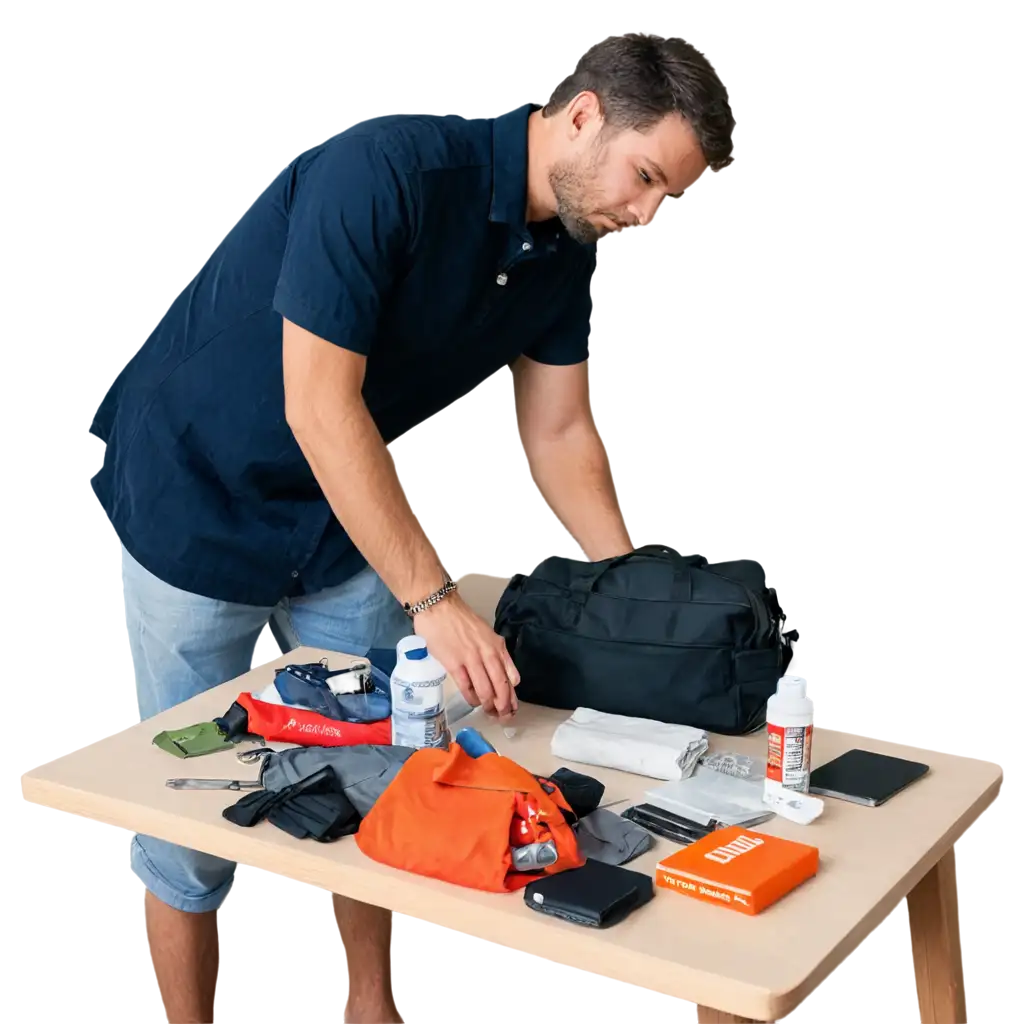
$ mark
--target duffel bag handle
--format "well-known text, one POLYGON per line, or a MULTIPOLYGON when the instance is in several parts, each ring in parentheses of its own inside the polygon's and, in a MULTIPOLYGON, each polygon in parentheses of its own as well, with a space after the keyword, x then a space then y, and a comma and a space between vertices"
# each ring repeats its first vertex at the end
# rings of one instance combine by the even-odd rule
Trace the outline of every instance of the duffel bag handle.
POLYGON ((653 557, 670 563, 674 570, 673 599, 681 599, 679 590, 688 577, 688 569, 707 565, 707 559, 700 555, 683 556, 673 549, 663 545, 646 545, 627 553, 613 558, 589 579, 585 586, 579 587, 584 603, 603 575, 610 570, 632 559, 639 557, 653 557))
POLYGON ((665 557, 676 566, 683 569, 694 567, 701 567, 707 565, 708 561, 703 555, 692 555, 684 556, 675 550, 665 545, 646 545, 612 560, 616 562, 623 561, 638 556, 644 556, 665 557))

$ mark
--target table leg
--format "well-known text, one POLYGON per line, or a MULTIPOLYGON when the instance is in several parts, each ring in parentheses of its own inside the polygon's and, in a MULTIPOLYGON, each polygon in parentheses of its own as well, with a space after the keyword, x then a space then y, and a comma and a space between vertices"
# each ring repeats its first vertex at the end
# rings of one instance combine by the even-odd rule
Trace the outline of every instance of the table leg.
POLYGON ((907 896, 920 1013, 923 1024, 965 1024, 966 1012, 959 929, 954 852, 952 847, 907 896))
POLYGON ((721 1011, 707 1006, 697 1005, 697 1016, 698 1024, 757 1024, 752 1019, 721 1011))

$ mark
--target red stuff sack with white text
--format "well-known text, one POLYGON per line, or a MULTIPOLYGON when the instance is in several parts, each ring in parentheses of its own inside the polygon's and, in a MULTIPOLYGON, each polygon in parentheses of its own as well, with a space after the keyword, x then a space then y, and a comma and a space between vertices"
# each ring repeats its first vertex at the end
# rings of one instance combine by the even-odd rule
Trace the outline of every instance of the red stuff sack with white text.
POLYGON ((232 740, 247 734, 260 736, 266 741, 284 741, 306 746, 391 745, 390 699, 383 684, 388 677, 368 663, 356 663, 343 669, 330 671, 325 662, 306 665, 290 665, 276 671, 274 687, 279 700, 266 701, 249 692, 242 692, 222 718, 213 721, 232 740), (346 674, 358 668, 365 676, 353 692, 332 693, 326 681, 346 674))

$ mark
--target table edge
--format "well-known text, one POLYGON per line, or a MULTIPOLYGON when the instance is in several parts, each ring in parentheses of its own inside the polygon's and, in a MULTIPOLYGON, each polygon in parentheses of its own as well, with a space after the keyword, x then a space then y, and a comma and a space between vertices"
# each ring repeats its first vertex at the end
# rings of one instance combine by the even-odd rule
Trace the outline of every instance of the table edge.
MULTIPOLYGON (((572 948, 577 955, 569 958, 559 953, 564 933, 558 928, 538 927, 529 951, 550 960, 594 973, 587 951, 591 948, 603 965, 597 973, 661 993, 755 1019, 776 1020, 791 1012, 883 921, 999 795, 1003 778, 1003 768, 994 762, 982 762, 997 772, 992 782, 928 852, 803 980, 784 990, 758 986, 665 961, 641 952, 622 950, 611 965, 605 963, 606 946, 593 942, 593 932, 575 927, 572 948)), ((435 914, 432 894, 425 910, 419 876, 396 871, 392 883, 381 889, 380 878, 351 865, 332 871, 331 864, 301 848, 289 849, 289 877, 514 949, 524 950, 523 944, 503 941, 500 926, 487 909, 472 903, 454 904, 441 915, 435 914)), ((173 842, 175 816, 140 804, 95 794, 36 776, 68 754, 35 767, 20 777, 24 800, 133 831, 142 831, 173 842)), ((272 843, 256 844, 250 848, 258 856, 239 858, 224 830, 193 820, 205 851, 279 874, 280 847, 272 843)), ((303 645, 265 664, 280 665, 327 650, 303 645)), ((81 749, 103 742, 128 730, 120 730, 81 749)))
MULTIPOLYGON (((531 932, 529 946, 503 938, 507 919, 496 917, 486 905, 453 902, 439 914, 435 894, 423 891, 421 877, 394 869, 394 877, 383 887, 379 875, 349 864, 333 871, 330 863, 298 846, 287 848, 288 868, 287 877, 504 946, 592 973, 595 957, 602 964, 598 974, 690 1002, 725 1007, 744 1016, 766 1019, 784 993, 666 961, 636 950, 618 950, 612 959, 604 942, 593 941, 599 932, 537 916, 536 923, 526 919, 523 927, 531 932), (572 942, 566 942, 563 927, 573 929, 572 942)), ((173 841, 174 815, 131 802, 93 794, 26 774, 22 778, 22 795, 29 802, 173 841)), ((279 874, 281 846, 259 842, 259 837, 251 834, 245 856, 240 858, 235 844, 224 831, 206 823, 193 821, 193 844, 206 852, 279 874)), ((521 893, 509 893, 508 899, 522 899, 521 893)), ((454 895, 458 896, 459 886, 451 886, 454 895)))
POLYGON ((790 1013, 814 991, 907 896, 910 892, 996 799, 1000 792, 1003 779, 1002 767, 992 762, 987 762, 997 769, 997 775, 989 786, 903 878, 893 885, 889 891, 814 970, 801 982, 782 994, 773 994, 770 998, 770 1011, 763 1019, 778 1020, 790 1013))

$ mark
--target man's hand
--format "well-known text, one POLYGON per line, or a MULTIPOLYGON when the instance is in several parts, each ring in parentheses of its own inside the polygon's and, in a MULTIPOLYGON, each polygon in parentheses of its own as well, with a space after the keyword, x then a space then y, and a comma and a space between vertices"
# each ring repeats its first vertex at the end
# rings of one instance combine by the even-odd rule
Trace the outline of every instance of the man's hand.
POLYGON ((504 720, 515 714, 519 706, 514 689, 521 680, 502 638, 454 592, 414 617, 415 632, 425 639, 431 655, 441 662, 455 681, 464 697, 471 705, 482 706, 486 713, 504 720))
MULTIPOLYGON (((286 419, 329 503, 354 543, 400 602, 417 600, 437 586, 443 572, 439 559, 408 504, 386 447, 362 398, 366 358, 320 338, 285 320, 283 342, 286 419)), ((519 706, 513 690, 520 680, 502 639, 454 593, 414 617, 414 629, 425 638, 431 652, 453 677, 468 702, 502 718, 513 715, 519 706)))

